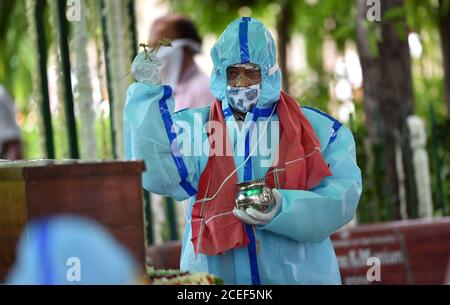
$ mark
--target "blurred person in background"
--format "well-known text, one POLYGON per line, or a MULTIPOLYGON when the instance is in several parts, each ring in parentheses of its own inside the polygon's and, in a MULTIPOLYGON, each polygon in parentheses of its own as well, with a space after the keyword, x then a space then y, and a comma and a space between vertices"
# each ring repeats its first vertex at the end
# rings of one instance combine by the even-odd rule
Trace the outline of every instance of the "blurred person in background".
POLYGON ((0 85, 0 159, 15 160, 23 159, 23 151, 19 127, 16 122, 15 115, 15 109, 13 99, 3 86, 0 85))
POLYGON ((163 83, 169 85, 173 88, 176 101, 175 111, 181 110, 187 108, 193 108, 206 106, 211 104, 213 100, 212 94, 209 88, 209 77, 200 71, 194 60, 195 55, 201 52, 201 39, 193 22, 187 18, 179 15, 170 15, 159 18, 152 24, 148 44, 153 47, 161 38, 169 38, 172 42, 173 48, 161 48, 158 53, 158 58, 161 60, 160 73, 163 83))
POLYGON ((138 271, 137 266, 131 256, 123 246, 117 242, 113 236, 102 227, 93 221, 76 216, 61 215, 56 217, 37 219, 28 224, 21 236, 15 263, 7 278, 7 284, 20 285, 60 285, 83 284, 109 284, 116 285, 137 284, 142 276, 138 271))

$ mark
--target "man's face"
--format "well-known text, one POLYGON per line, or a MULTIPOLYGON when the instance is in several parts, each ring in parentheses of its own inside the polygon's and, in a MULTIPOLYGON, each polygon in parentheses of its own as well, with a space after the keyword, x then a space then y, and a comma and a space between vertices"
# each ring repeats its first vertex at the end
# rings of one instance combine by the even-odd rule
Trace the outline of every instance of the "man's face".
POLYGON ((238 64, 227 67, 227 84, 232 87, 246 87, 261 83, 261 72, 259 66, 254 64, 238 64))
POLYGON ((150 47, 154 47, 160 39, 165 38, 172 40, 176 39, 177 38, 177 34, 173 24, 174 23, 167 20, 159 20, 154 23, 150 32, 149 41, 148 39, 148 44, 150 47))

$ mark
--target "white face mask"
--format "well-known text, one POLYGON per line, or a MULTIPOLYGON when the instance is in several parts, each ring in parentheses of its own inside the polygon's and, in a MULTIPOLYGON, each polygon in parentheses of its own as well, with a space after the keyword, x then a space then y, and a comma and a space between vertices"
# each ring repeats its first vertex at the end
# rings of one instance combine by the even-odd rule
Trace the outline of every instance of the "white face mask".
POLYGON ((158 51, 157 56, 161 64, 158 68, 163 84, 171 86, 174 90, 178 82, 180 77, 182 64, 183 60, 183 47, 172 47, 170 48, 162 48, 158 51))
POLYGON ((235 87, 227 86, 227 90, 228 100, 230 107, 237 111, 245 113, 251 111, 256 104, 259 98, 261 89, 261 83, 246 87, 235 87))
POLYGON ((173 47, 163 47, 158 50, 157 57, 161 63, 161 64, 158 68, 163 84, 171 86, 174 91, 181 76, 181 70, 183 62, 184 54, 184 47, 187 46, 196 53, 199 53, 201 50, 200 44, 192 40, 188 39, 177 39, 172 42, 173 47))

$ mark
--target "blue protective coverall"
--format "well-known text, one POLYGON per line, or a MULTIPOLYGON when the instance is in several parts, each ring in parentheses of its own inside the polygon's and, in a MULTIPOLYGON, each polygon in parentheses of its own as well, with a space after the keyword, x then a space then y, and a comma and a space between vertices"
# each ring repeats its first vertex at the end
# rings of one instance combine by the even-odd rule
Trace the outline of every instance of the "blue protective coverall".
MULTIPOLYGON (((340 284, 341 280, 335 253, 329 236, 351 220, 354 216, 361 192, 361 174, 355 160, 355 143, 351 132, 334 118, 316 109, 302 107, 303 112, 311 123, 320 141, 324 159, 329 165, 333 175, 325 178, 320 185, 310 190, 281 190, 282 200, 280 211, 266 226, 255 226, 255 238, 258 244, 257 263, 260 284, 340 284)), ((195 255, 191 239, 191 227, 189 221, 198 186, 199 178, 208 160, 208 144, 204 129, 199 129, 208 119, 209 107, 188 109, 173 113, 174 103, 171 90, 169 86, 134 83, 128 89, 126 105, 124 110, 126 158, 146 160, 147 171, 143 174, 143 187, 149 191, 172 197, 179 201, 189 198, 188 220, 183 237, 180 268, 184 270, 208 272, 221 278, 228 284, 255 284, 250 269, 250 257, 246 247, 234 249, 217 256, 195 255), (179 153, 181 147, 191 146, 188 154, 179 153)), ((245 141, 249 132, 240 132, 228 104, 226 89, 227 83, 226 68, 232 64, 249 62, 260 65, 261 71, 261 94, 256 106, 245 118, 243 130, 247 123, 253 120, 258 123, 278 120, 276 113, 270 116, 272 110, 279 98, 281 74, 276 65, 276 49, 272 36, 262 23, 253 18, 244 17, 235 21, 228 26, 211 50, 211 56, 214 64, 210 87, 215 98, 221 101, 228 132, 235 152, 240 144, 251 145, 251 150, 246 147, 244 155, 235 153, 234 158, 239 182, 244 181, 244 167, 240 166, 261 136, 252 136, 252 141, 245 141)), ((270 165, 263 160, 274 156, 261 155, 257 149, 251 157, 251 179, 263 178, 270 165)), ((279 137, 278 130, 268 127, 262 137, 267 139, 268 145, 279 145, 271 136, 279 137)))

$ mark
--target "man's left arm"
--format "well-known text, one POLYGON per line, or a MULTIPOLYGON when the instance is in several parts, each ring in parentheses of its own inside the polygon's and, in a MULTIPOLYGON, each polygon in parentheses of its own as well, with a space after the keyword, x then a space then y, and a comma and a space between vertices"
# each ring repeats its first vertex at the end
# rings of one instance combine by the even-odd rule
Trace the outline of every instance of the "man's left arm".
POLYGON ((354 216, 362 190, 361 172, 356 163, 355 143, 351 132, 343 126, 337 132, 336 139, 326 147, 322 155, 329 165, 333 175, 325 178, 320 185, 310 190, 294 190, 278 189, 281 196, 281 207, 277 215, 266 225, 258 228, 264 229, 301 242, 320 242, 326 239, 333 233, 351 220, 354 216))

